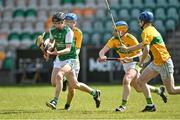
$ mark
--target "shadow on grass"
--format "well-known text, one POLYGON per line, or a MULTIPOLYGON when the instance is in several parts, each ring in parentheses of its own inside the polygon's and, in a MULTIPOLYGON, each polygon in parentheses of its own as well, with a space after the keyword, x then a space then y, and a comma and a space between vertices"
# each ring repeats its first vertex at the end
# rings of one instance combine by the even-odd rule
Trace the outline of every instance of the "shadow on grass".
POLYGON ((16 114, 29 114, 33 113, 31 114, 38 113, 49 113, 53 112, 57 113, 55 112, 67 113, 65 112, 69 113, 69 112, 73 113, 77 113, 82 112, 82 114, 90 113, 94 113, 96 111, 79 111, 81 110, 77 111, 74 111, 62 109, 58 109, 54 110, 49 109, 47 110, 0 110, 0 115, 16 114))
POLYGON ((42 110, 44 111, 40 110, 0 110, 0 115, 3 114, 18 114, 31 113, 41 113, 50 112, 47 110, 42 110))
MULTIPOLYGON (((35 84, 8 84, 0 85, 1 88, 6 87, 14 88, 18 88, 23 87, 21 88, 25 87, 27 88, 28 87, 45 87, 50 86, 51 88, 51 83, 39 83, 35 84)), ((91 86, 103 86, 101 85, 105 86, 108 86, 121 85, 120 83, 84 83, 91 86)))

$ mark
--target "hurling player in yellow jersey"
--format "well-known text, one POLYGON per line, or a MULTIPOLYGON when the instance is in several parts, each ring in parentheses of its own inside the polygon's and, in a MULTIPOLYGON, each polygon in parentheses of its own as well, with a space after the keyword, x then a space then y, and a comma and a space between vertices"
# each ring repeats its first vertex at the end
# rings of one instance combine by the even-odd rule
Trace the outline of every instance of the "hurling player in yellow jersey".
MULTIPOLYGON (((132 60, 139 59, 137 60, 141 59, 139 58, 142 54, 142 51, 140 50, 133 51, 128 54, 120 49, 119 48, 121 45, 119 38, 118 40, 117 32, 119 32, 123 45, 128 46, 134 46, 139 44, 139 43, 135 37, 132 34, 128 33, 128 26, 126 22, 124 21, 119 21, 115 23, 117 27, 114 32, 114 36, 110 38, 106 44, 101 50, 99 53, 99 59, 97 60, 104 62, 102 61, 106 61, 107 57, 104 55, 112 48, 114 48, 117 53, 122 61, 123 66, 125 73, 123 80, 123 90, 122 99, 122 103, 117 109, 116 107, 116 111, 124 112, 126 109, 126 104, 131 90, 131 86, 133 86, 137 92, 141 92, 142 91, 140 86, 137 83, 137 78, 139 77, 139 73, 140 67, 138 67, 137 62, 132 60)), ((164 91, 161 90, 161 89, 148 85, 150 89, 160 95, 163 94, 164 96, 164 91)))
POLYGON ((173 67, 174 69, 173 63, 165 45, 162 37, 161 36, 161 35, 152 24, 153 18, 154 20, 153 13, 149 11, 145 11, 140 14, 139 19, 140 25, 143 30, 141 35, 142 39, 142 41, 139 45, 131 47, 125 48, 123 49, 126 50, 134 50, 143 49, 143 55, 141 61, 139 62, 139 66, 143 66, 143 63, 144 59, 151 50, 153 57, 153 61, 145 68, 143 72, 139 78, 139 82, 141 86, 145 97, 146 97, 147 105, 142 111, 143 112, 149 112, 156 111, 156 108, 152 100, 152 98, 150 90, 147 86, 147 82, 154 78, 158 75, 160 74, 162 80, 169 94, 174 94, 172 95, 179 94, 180 94, 180 86, 176 87, 174 84, 174 80, 173 73, 174 72, 173 67))
MULTIPOLYGON (((80 50, 82 43, 83 35, 80 29, 76 27, 77 19, 78 19, 76 14, 74 13, 67 13, 65 19, 65 23, 71 28, 74 33, 74 38, 75 42, 76 50, 77 55, 79 56, 80 50)), ((68 110, 70 109, 70 104, 74 95, 75 90, 72 87, 68 86, 68 90, 67 101, 65 105, 65 109, 68 110)), ((78 75, 80 70, 80 66, 79 57, 77 57, 76 66, 76 75, 78 79, 78 75)), ((63 88, 64 88, 68 85, 65 84, 67 84, 67 80, 64 80, 63 88)))

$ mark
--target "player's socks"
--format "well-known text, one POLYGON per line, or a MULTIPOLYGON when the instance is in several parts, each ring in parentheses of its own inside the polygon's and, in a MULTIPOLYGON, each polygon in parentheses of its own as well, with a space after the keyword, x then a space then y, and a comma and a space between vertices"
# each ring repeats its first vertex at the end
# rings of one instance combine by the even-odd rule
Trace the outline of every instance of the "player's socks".
POLYGON ((146 98, 147 106, 153 106, 154 105, 152 99, 153 98, 146 98))
POLYGON ((58 98, 56 97, 54 97, 53 100, 57 102, 58 102, 58 98))
POLYGON ((93 90, 90 94, 94 97, 98 96, 97 95, 97 94, 96 90, 93 90))
POLYGON ((156 110, 156 108, 152 100, 152 98, 146 98, 147 106, 141 111, 144 112, 155 112, 156 110))
POLYGON ((127 100, 123 100, 122 98, 122 102, 121 106, 126 106, 127 100))

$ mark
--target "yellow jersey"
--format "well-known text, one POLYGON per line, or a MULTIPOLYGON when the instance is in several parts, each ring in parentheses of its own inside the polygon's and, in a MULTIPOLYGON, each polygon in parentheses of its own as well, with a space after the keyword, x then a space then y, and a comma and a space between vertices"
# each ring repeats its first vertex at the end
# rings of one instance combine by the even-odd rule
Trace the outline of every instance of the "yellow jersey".
POLYGON ((150 45, 150 50, 152 53, 154 60, 153 59, 154 64, 158 66, 161 65, 168 60, 171 56, 169 54, 169 52, 168 52, 163 40, 163 39, 159 32, 152 26, 147 26, 143 31, 141 35, 142 39, 143 45, 150 45))
POLYGON ((73 29, 74 34, 75 44, 77 49, 80 49, 82 44, 83 35, 80 29, 76 27, 73 29))
MULTIPOLYGON (((106 44, 106 46, 108 46, 110 48, 114 48, 117 53, 120 57, 120 58, 131 57, 135 56, 141 52, 142 52, 141 50, 137 50, 129 52, 128 54, 124 51, 118 48, 121 46, 120 43, 119 39, 114 37, 111 37, 106 44)), ((127 47, 134 46, 139 44, 138 40, 131 34, 130 33, 126 33, 121 39, 123 44, 127 47)))

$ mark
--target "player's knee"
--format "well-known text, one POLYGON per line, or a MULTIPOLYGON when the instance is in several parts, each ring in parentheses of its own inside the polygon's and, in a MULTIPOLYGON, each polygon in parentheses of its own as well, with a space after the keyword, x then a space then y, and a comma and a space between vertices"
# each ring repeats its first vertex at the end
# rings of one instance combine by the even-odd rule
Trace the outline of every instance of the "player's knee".
POLYGON ((76 89, 79 89, 80 87, 79 81, 78 83, 77 81, 74 85, 75 90, 76 89))
POLYGON ((136 91, 136 92, 140 93, 138 92, 142 92, 141 86, 139 85, 138 81, 133 81, 131 84, 131 85, 136 91))
POLYGON ((133 79, 129 76, 125 76, 125 77, 123 81, 123 85, 130 85, 130 84, 132 80, 133 79))
POLYGON ((138 78, 137 83, 140 87, 145 85, 146 83, 140 78, 138 78))
POLYGON ((61 74, 57 74, 57 78, 58 82, 59 80, 63 80, 63 75, 61 74))

